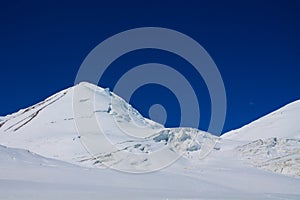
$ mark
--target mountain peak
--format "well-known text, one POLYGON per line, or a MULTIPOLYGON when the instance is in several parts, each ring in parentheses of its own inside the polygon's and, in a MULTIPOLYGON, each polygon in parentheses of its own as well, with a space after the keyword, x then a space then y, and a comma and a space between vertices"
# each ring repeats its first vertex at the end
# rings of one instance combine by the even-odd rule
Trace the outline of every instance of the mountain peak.
POLYGON ((300 111, 300 99, 284 106, 281 108, 246 125, 238 129, 230 131, 220 136, 225 139, 241 140, 250 141, 275 137, 282 138, 300 138, 300 125, 299 121, 300 111))
POLYGON ((26 149, 46 157, 53 158, 76 164, 87 166, 97 166, 101 167, 106 164, 110 166, 114 165, 126 171, 145 170, 150 172, 153 168, 158 169, 161 165, 165 166, 171 163, 168 159, 171 157, 176 159, 179 154, 189 158, 195 157, 198 158, 204 156, 214 148, 218 138, 195 129, 187 128, 166 128, 162 125, 144 117, 135 109, 124 100, 109 90, 87 82, 82 82, 72 87, 66 89, 51 96, 43 101, 11 115, 0 121, 0 140, 2 145, 26 149), (105 147, 109 144, 113 147, 109 149, 101 149, 101 147, 105 147), (155 159, 150 153, 160 152, 154 155, 160 155, 155 159), (166 151, 160 151, 160 149, 166 149, 166 151), (127 159, 124 159, 124 151, 127 159), (132 165, 133 161, 137 164, 132 165))

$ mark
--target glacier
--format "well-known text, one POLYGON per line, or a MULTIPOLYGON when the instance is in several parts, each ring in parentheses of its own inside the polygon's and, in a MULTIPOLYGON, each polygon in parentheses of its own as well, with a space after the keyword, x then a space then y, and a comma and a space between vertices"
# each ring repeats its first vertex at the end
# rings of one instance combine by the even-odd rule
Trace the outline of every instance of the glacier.
POLYGON ((41 102, 12 114, 0 118, 0 199, 7 199, 122 199, 300 199, 300 169, 299 164, 300 156, 300 128, 297 118, 300 113, 300 101, 294 102, 239 129, 231 131, 219 137, 215 136, 203 131, 187 127, 173 128, 166 128, 162 125, 143 117, 139 112, 117 95, 107 89, 102 88, 89 83, 83 82, 53 95, 41 102), (78 123, 88 123, 93 117, 101 128, 97 128, 92 124, 85 130, 78 130, 78 123), (116 151, 101 148, 93 144, 106 145, 101 139, 103 134, 110 143, 115 147, 116 151), (74 102, 79 112, 74 114, 74 102), (174 158, 173 162, 165 162, 170 158, 174 158), (159 155, 154 159, 155 151, 159 155))

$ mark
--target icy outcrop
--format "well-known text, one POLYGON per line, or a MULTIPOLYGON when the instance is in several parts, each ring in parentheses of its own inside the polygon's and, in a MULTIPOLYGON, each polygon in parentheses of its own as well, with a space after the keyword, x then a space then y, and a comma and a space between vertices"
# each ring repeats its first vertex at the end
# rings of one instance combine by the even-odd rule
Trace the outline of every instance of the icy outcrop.
POLYGON ((250 163, 256 167, 277 173, 291 176, 300 178, 300 139, 293 139, 279 138, 273 137, 275 138, 262 139, 254 141, 242 146, 237 147, 236 149, 239 153, 242 159, 243 159, 250 163))
POLYGON ((215 146, 219 139, 219 138, 208 133, 197 129, 189 128, 168 128, 170 129, 165 129, 163 130, 156 136, 152 139, 156 142, 164 142, 165 144, 170 146, 170 148, 182 155, 186 157, 193 157, 202 158, 209 154, 211 150, 213 150, 215 146))

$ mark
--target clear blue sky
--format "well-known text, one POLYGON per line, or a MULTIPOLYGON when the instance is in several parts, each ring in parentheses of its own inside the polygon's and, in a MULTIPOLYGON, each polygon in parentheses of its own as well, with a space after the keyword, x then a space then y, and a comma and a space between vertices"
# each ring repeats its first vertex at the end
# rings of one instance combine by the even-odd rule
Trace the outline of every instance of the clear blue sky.
MULTIPOLYGON (((65 88, 72 86, 78 69, 86 55, 97 45, 108 37, 125 30, 138 27, 155 26, 173 29, 186 34, 200 43, 209 53, 217 65, 223 78, 227 93, 228 107, 224 131, 239 127, 284 105, 300 98, 300 69, 300 1, 293 0, 283 1, 179 1, 170 0, 158 1, 34 1, 13 1, 0 2, 0 66, 1 100, 0 115, 5 115, 38 102, 52 94, 65 88)), ((164 52, 146 50, 136 52, 123 56, 111 65, 111 69, 99 85, 110 87, 114 84, 121 72, 117 68, 121 66, 129 68, 135 65, 155 61, 179 68, 186 63, 175 56, 164 52)), ((176 126, 178 122, 178 103, 167 89, 156 85, 150 85, 139 89, 132 98, 132 104, 140 110, 142 114, 147 115, 147 110, 152 103, 163 103, 172 115, 168 116, 167 126, 176 126), (158 91, 165 91, 164 95, 156 95, 156 98, 147 98, 147 94, 152 96, 158 91)), ((205 85, 196 86, 201 104, 201 121, 199 125, 200 129, 207 129, 210 117, 209 99, 205 85)), ((181 71, 193 82, 193 74, 191 70, 181 71)))

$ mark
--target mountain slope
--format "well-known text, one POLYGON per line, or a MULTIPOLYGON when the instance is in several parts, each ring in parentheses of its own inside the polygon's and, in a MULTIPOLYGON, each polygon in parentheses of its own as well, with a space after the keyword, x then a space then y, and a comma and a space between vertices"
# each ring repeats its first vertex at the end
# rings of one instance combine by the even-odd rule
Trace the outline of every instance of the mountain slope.
POLYGON ((73 88, 64 90, 50 97, 43 101, 28 108, 20 110, 16 113, 6 116, 0 123, 0 143, 6 146, 26 149, 44 156, 68 161, 74 163, 79 157, 88 155, 78 139, 76 128, 73 121, 72 106, 72 92, 73 88))
POLYGON ((60 92, 35 105, 8 116, 4 117, 0 124, 0 144, 11 147, 23 148, 47 157, 57 159, 84 166, 111 167, 130 172, 138 172, 151 171, 169 165, 181 155, 188 157, 194 157, 201 158, 208 154, 214 147, 219 138, 196 129, 186 128, 165 128, 161 125, 148 119, 142 117, 138 112, 122 99, 108 90, 96 86, 88 83, 82 83, 60 92), (75 110, 75 105, 77 105, 79 110, 75 110), (109 145, 113 146, 105 149, 105 147, 109 145), (79 129, 83 122, 82 130, 79 129))
POLYGON ((300 99, 287 105, 259 119, 245 126, 235 130, 230 131, 220 136, 224 139, 228 139, 244 141, 252 141, 260 139, 273 138, 271 137, 284 138, 300 138, 300 125, 299 121, 300 111, 300 99))
POLYGON ((300 179, 295 177, 299 177, 300 172, 299 161, 300 143, 297 137, 298 126, 294 124, 294 117, 298 115, 298 101, 245 127, 245 136, 239 135, 244 133, 242 128, 238 134, 226 134, 220 138, 199 130, 190 128, 165 128, 161 125, 143 117, 126 102, 108 89, 104 89, 88 83, 80 84, 62 91, 31 107, 21 110, 16 113, 0 118, 0 144, 8 147, 0 146, 0 199, 52 199, 58 196, 62 199, 93 199, 101 197, 107 199, 143 199, 147 198, 152 199, 246 199, 276 199, 281 198, 300 199, 300 179), (277 133, 280 138, 275 138, 269 130, 282 130, 277 133), (142 173, 138 175, 123 173, 119 171, 142 173), (266 131, 266 136, 256 131, 262 130, 266 131), (111 143, 114 148, 102 148, 111 143), (278 128, 274 128, 265 125, 269 123, 278 128), (159 170, 154 173, 143 173, 154 170, 159 170), (268 170, 276 173, 271 173, 260 169, 268 170), (252 127, 255 130, 251 136, 252 127), (282 174, 288 175, 294 177, 282 176, 282 174), (289 136, 288 131, 293 131, 289 136), (10 147, 23 148, 16 149, 10 147), (293 137, 288 139, 284 137, 293 137))
POLYGON ((300 177, 300 139, 295 139, 273 138, 269 138, 267 139, 262 139, 251 142, 245 145, 238 146, 236 149, 240 155, 241 159, 245 160, 245 161, 250 163, 254 166, 258 168, 267 170, 273 172, 291 176, 296 177, 300 177))
POLYGON ((10 148, 0 145, 0 159, 1 167, 4 168, 10 168, 13 166, 18 166, 22 167, 29 166, 39 167, 42 166, 47 167, 51 167, 62 166, 62 165, 71 167, 72 165, 56 160, 47 158, 31 152, 27 150, 12 148, 10 148))
POLYGON ((245 163, 248 163, 255 167, 277 173, 296 177, 300 177, 300 125, 299 121, 300 111, 300 101, 298 100, 283 107, 249 124, 236 130, 231 131, 221 136, 222 139, 229 140, 240 141, 240 144, 234 149, 242 161, 243 159, 245 163))

